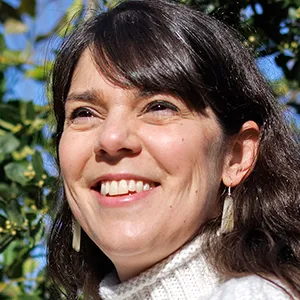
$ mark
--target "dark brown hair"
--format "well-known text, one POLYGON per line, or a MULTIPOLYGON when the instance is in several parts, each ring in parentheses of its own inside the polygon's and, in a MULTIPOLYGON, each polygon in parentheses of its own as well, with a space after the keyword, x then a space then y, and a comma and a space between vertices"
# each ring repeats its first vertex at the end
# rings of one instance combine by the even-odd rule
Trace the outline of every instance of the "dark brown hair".
MULTIPOLYGON (((235 224, 234 230, 230 233, 220 236, 216 235, 221 216, 204 224, 199 230, 207 239, 208 258, 218 272, 230 277, 252 273, 264 276, 274 276, 283 280, 296 292, 300 292, 300 225, 299 172, 300 166, 299 147, 286 125, 270 88, 257 69, 254 59, 232 31, 222 23, 213 18, 186 6, 161 0, 149 1, 134 0, 125 1, 113 10, 99 14, 80 24, 64 42, 55 62, 52 79, 54 109, 57 122, 57 147, 62 133, 65 115, 64 107, 74 69, 83 51, 88 48, 92 51, 95 62, 100 69, 111 81, 125 87, 134 87, 143 91, 169 93, 180 97, 193 109, 202 114, 208 106, 214 111, 226 136, 232 136, 239 131, 243 123, 249 120, 255 121, 260 129, 260 144, 255 167, 249 176, 233 191, 235 224)), ((58 284, 64 287, 69 299, 75 299, 80 291, 84 291, 87 295, 95 295, 99 283, 104 276, 113 269, 112 263, 90 239, 87 235, 83 233, 81 250, 78 254, 71 248, 71 213, 65 197, 57 200, 59 207, 49 240, 48 259, 49 273, 58 284)), ((224 201, 220 194, 220 202, 224 201)))

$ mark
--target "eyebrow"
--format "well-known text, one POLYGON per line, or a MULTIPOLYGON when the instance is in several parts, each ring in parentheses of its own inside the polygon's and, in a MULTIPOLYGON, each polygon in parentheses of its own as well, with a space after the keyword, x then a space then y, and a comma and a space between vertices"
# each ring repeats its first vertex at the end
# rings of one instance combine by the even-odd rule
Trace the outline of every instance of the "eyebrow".
MULTIPOLYGON (((87 102, 92 104, 96 104, 105 100, 103 100, 102 90, 91 89, 90 90, 86 90, 81 92, 77 92, 75 91, 68 94, 66 98, 65 103, 69 102, 80 101, 87 102)), ((135 94, 135 99, 138 99, 147 97, 151 97, 157 94, 157 93, 152 91, 148 91, 138 90, 135 94)))
POLYGON ((102 93, 93 89, 92 90, 88 90, 81 92, 72 92, 68 94, 65 102, 76 101, 81 101, 88 102, 94 104, 100 100, 102 99, 102 93))

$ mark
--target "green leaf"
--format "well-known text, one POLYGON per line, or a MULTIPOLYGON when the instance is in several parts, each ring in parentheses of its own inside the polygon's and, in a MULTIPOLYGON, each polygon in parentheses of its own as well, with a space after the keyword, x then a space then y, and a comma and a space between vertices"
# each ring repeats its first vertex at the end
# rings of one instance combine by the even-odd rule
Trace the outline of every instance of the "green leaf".
POLYGON ((297 20, 298 16, 296 8, 292 7, 290 7, 288 11, 288 15, 291 20, 297 20))
POLYGON ((62 19, 60 21, 60 25, 58 29, 59 29, 58 35, 61 36, 65 36, 69 34, 74 28, 74 24, 72 24, 72 21, 75 21, 82 14, 83 4, 83 0, 73 0, 73 2, 69 8, 68 8, 66 13, 62 19))
POLYGON ((0 197, 0 220, 1 218, 0 222, 0 226, 4 226, 4 225, 3 221, 8 219, 8 217, 6 213, 6 201, 4 200, 0 197))
MULTIPOLYGON (((1 215, 0 216, 0 225, 1 227, 5 226, 5 222, 7 219, 1 215)), ((1 200, 0 202, 1 204, 1 200)))
POLYGON ((6 48, 2 53, 2 62, 9 65, 18 65, 23 62, 23 63, 25 62, 20 59, 22 53, 20 52, 22 51, 10 50, 6 48))
POLYGON ((28 146, 27 145, 25 146, 21 149, 18 151, 16 151, 12 152, 12 156, 15 161, 21 161, 28 157, 28 156, 33 154, 34 152, 34 150, 28 146))
POLYGON ((9 245, 12 240, 13 242, 14 237, 9 233, 5 233, 7 234, 1 234, 0 237, 0 253, 2 253, 9 245))
POLYGON ((13 300, 16 299, 21 292, 20 287, 20 286, 15 285, 11 284, 7 286, 2 292, 2 294, 8 297, 8 298, 5 299, 9 299, 13 300))
POLYGON ((18 13, 26 13, 30 15, 32 17, 34 17, 36 13, 36 1, 34 0, 22 0, 18 11, 20 12, 18 13))
POLYGON ((20 142, 15 136, 11 134, 7 134, 4 136, 0 136, 0 162, 3 161, 6 155, 11 153, 13 151, 19 147, 20 143, 20 142))
POLYGON ((5 121, 1 119, 0 120, 0 126, 4 128, 13 132, 15 131, 15 125, 11 123, 5 121))
POLYGON ((20 163, 15 163, 13 162, 8 164, 4 167, 5 174, 7 178, 13 181, 22 184, 20 185, 25 185, 31 179, 25 176, 27 170, 25 166, 20 163))
POLYGON ((67 21, 69 22, 73 19, 74 15, 82 10, 83 6, 83 0, 73 0, 73 2, 69 8, 68 8, 66 13, 67 21))
POLYGON ((32 163, 34 170, 36 172, 36 176, 38 179, 42 179, 41 178, 44 173, 44 170, 42 157, 39 151, 36 150, 32 157, 32 163))
POLYGON ((34 272, 39 265, 38 261, 36 261, 36 260, 32 258, 28 258, 28 260, 27 258, 23 264, 23 272, 24 276, 30 274, 34 272))
POLYGON ((35 106, 32 101, 28 101, 30 102, 20 102, 20 107, 19 109, 21 117, 23 123, 27 125, 29 120, 30 121, 35 120, 37 116, 36 117, 35 106))
POLYGON ((117 6, 120 2, 120 0, 108 0, 110 1, 105 1, 104 3, 107 7, 109 10, 110 10, 117 6))
POLYGON ((29 120, 34 120, 36 117, 34 107, 34 105, 32 101, 28 102, 26 102, 27 106, 26 104, 26 119, 29 120))
POLYGON ((10 153, 19 147, 20 143, 20 142, 14 135, 10 134, 6 134, 5 136, 0 136, 0 153, 2 152, 8 154, 6 153, 10 153))
POLYGON ((16 258, 16 253, 15 248, 17 247, 17 243, 18 242, 14 241, 10 243, 6 250, 3 254, 3 265, 7 267, 8 266, 10 266, 15 262, 16 258))
POLYGON ((0 54, 6 47, 6 45, 5 40, 3 35, 0 35, 0 54))
POLYGON ((29 134, 35 134, 39 131, 46 125, 47 121, 45 119, 41 118, 36 118, 32 123, 30 129, 28 131, 29 134))
POLYGON ((47 79, 47 75, 45 71, 45 67, 43 66, 38 66, 33 69, 27 70, 25 73, 26 77, 28 77, 37 80, 41 81, 45 81, 47 79))
POLYGON ((20 16, 16 9, 10 5, 4 2, 5 1, 0 1, 0 12, 1 10, 0 18, 0 22, 5 22, 8 18, 12 18, 20 20, 20 16))
POLYGON ((44 228, 45 230, 44 225, 42 222, 40 222, 35 226, 37 227, 33 230, 32 231, 32 235, 34 239, 34 243, 33 244, 35 245, 40 242, 40 241, 45 233, 44 228))
POLYGON ((15 34, 24 33, 28 31, 27 25, 22 22, 16 19, 10 18, 6 20, 4 24, 5 32, 7 34, 15 34))
POLYGON ((0 195, 4 200, 8 201, 9 198, 11 198, 11 188, 8 184, 2 183, 0 183, 0 195))
POLYGON ((12 199, 7 205, 7 214, 10 221, 13 222, 17 223, 18 226, 22 225, 23 221, 23 217, 20 211, 20 207, 17 201, 18 200, 12 199))
MULTIPOLYGON (((37 217, 37 214, 35 213, 29 212, 31 213, 26 213, 26 219, 27 219, 31 222, 35 221, 37 217)), ((35 232, 35 230, 32 230, 32 232, 35 232)))
POLYGON ((18 102, 16 101, 11 101, 13 102, 9 102, 6 104, 0 104, 0 109, 1 115, 0 113, 0 118, 6 121, 10 122, 14 124, 18 123, 21 121, 20 114, 19 110, 15 107, 18 102))

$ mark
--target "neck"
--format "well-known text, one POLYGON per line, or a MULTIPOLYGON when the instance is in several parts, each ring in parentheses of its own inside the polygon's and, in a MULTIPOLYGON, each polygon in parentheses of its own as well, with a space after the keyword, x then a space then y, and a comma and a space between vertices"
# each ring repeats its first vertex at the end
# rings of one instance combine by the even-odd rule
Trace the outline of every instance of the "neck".
POLYGON ((133 255, 118 256, 110 257, 113 263, 117 272, 119 278, 121 282, 123 282, 135 277, 149 269, 153 266, 162 261, 177 251, 182 245, 174 242, 170 242, 168 246, 164 247, 162 252, 161 247, 154 248, 145 252, 136 253, 133 255))
POLYGON ((201 297, 206 298, 218 284, 218 278, 206 260, 201 251, 201 237, 197 237, 194 241, 186 245, 181 249, 164 260, 158 263, 135 277, 120 283, 118 279, 114 274, 110 274, 101 282, 99 291, 102 300, 128 300, 132 299, 145 300, 145 295, 149 295, 147 299, 151 299, 155 300, 162 299, 177 299, 179 295, 185 295, 180 299, 195 299, 201 297))
MULTIPOLYGON (((114 260, 113 262, 115 266, 116 271, 121 282, 123 282, 135 277, 149 269, 164 259, 159 256, 149 255, 146 257, 142 257, 138 256, 132 257, 127 257, 124 259, 120 260, 119 259, 117 264, 114 260)), ((162 257, 168 257, 170 254, 167 255, 162 257)))

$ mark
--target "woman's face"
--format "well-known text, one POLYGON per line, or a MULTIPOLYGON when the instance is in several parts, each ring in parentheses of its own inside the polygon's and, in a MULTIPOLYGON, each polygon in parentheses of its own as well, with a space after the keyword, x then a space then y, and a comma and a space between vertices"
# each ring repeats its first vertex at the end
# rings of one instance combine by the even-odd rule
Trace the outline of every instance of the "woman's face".
POLYGON ((222 132, 212 112, 208 109, 206 117, 193 112, 180 99, 164 94, 145 95, 134 89, 124 89, 109 82, 96 68, 90 57, 90 53, 86 51, 82 56, 75 70, 66 102, 66 119, 59 147, 60 164, 67 198, 74 215, 89 236, 114 263, 120 276, 131 268, 145 269, 174 252, 196 233, 203 221, 218 214, 218 194, 223 171, 224 151, 224 144, 222 132))

